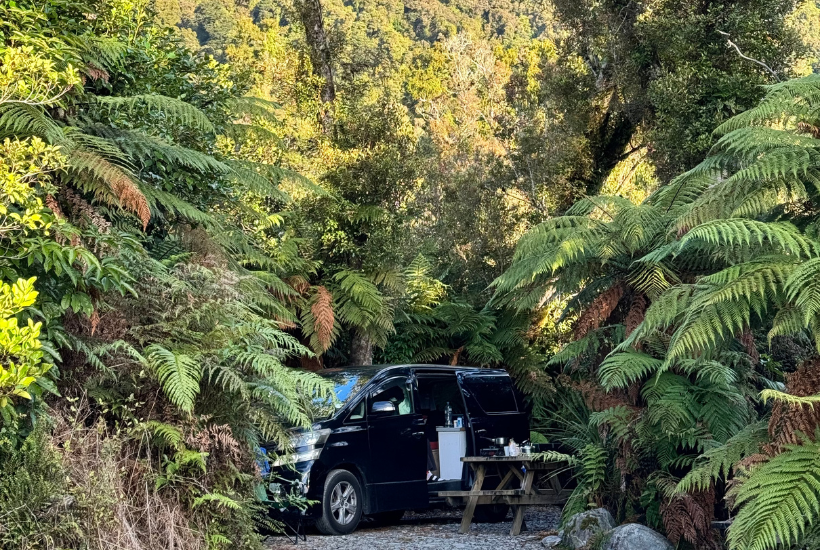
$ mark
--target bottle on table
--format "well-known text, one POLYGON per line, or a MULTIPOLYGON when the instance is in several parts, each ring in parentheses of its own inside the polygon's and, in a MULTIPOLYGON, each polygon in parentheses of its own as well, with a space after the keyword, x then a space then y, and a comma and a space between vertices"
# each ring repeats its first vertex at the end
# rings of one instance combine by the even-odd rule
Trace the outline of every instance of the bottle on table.
POLYGON ((445 427, 452 428, 453 426, 452 408, 449 402, 446 403, 445 412, 445 427))

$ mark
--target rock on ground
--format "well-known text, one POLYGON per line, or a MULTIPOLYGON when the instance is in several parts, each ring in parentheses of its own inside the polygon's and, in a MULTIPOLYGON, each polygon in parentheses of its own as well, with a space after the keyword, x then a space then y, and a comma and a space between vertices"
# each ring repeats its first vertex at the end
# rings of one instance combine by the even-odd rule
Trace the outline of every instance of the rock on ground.
POLYGON ((603 508, 598 508, 573 515, 567 522, 564 528, 559 534, 562 540, 562 544, 570 548, 576 549, 585 547, 595 535, 612 530, 615 526, 615 522, 609 511, 603 508))
POLYGON ((544 538, 541 542, 542 546, 549 549, 553 549, 557 547, 561 542, 561 537, 555 535, 551 535, 544 538))
MULTIPOLYGON (((543 550, 541 540, 556 529, 560 520, 560 508, 548 506, 528 507, 524 518, 528 529, 515 538, 508 535, 513 521, 511 512, 504 522, 493 524, 472 524, 469 533, 462 535, 458 533, 462 510, 449 508, 429 510, 417 513, 410 512, 395 526, 380 527, 364 522, 350 535, 337 537, 321 535, 309 528, 306 543, 299 541, 297 548, 308 550, 463 550, 543 550)), ((267 538, 264 545, 269 549, 283 550, 295 547, 283 535, 267 538)))
POLYGON ((605 544, 603 550, 674 550, 672 544, 664 537, 646 526, 638 524, 627 524, 618 527, 611 531, 605 544))

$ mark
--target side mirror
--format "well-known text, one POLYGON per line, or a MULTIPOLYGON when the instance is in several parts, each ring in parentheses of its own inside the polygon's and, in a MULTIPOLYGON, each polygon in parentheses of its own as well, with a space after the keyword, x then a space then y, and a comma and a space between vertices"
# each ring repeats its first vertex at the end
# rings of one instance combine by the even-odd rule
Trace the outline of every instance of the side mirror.
POLYGON ((392 402, 388 401, 377 401, 372 404, 370 412, 375 415, 387 415, 396 413, 396 406, 392 402))

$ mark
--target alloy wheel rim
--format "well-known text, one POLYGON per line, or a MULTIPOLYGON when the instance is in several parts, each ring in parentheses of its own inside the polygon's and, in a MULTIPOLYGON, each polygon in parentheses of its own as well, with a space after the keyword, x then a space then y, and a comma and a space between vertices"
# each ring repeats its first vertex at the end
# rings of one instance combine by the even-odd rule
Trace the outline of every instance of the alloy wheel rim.
POLYGON ((346 525, 350 523, 355 515, 358 507, 356 493, 351 484, 346 481, 340 481, 334 488, 331 495, 331 512, 335 520, 341 525, 346 525))

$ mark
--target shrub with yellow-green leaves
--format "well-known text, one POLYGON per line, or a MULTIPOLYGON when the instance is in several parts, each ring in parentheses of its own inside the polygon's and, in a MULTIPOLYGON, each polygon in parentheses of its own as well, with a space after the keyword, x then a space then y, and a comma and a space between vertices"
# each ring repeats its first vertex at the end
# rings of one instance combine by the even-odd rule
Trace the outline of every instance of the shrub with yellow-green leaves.
POLYGON ((52 217, 45 208, 42 197, 51 191, 49 174, 63 166, 65 160, 57 147, 46 144, 42 139, 34 137, 26 139, 6 139, 0 146, 0 239, 4 241, 18 239, 34 231, 47 231, 52 221, 52 217))
POLYGON ((44 354, 39 337, 42 324, 29 318, 26 324, 20 325, 15 315, 35 303, 37 296, 34 286, 35 278, 27 279, 19 279, 13 286, 0 281, 0 415, 5 425, 12 423, 18 415, 15 406, 22 400, 31 400, 33 395, 39 394, 44 388, 53 388, 52 384, 44 377, 52 365, 44 361, 44 354))

